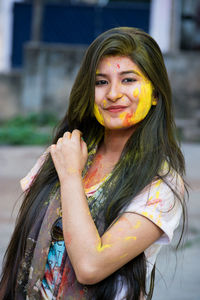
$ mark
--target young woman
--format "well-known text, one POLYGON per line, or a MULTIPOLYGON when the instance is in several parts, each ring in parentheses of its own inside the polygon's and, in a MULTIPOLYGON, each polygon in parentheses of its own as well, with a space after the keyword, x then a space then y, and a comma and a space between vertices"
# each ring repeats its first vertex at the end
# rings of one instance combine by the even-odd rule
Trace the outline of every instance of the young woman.
POLYGON ((100 35, 89 47, 71 92, 68 112, 58 127, 56 136, 52 144, 28 176, 22 180, 22 186, 25 191, 25 197, 20 210, 15 229, 7 251, 0 286, 0 298, 4 300, 11 299, 55 299, 128 300, 151 299, 153 291, 156 257, 162 246, 171 242, 174 231, 179 224, 181 213, 185 221, 184 182, 182 178, 184 174, 184 159, 174 137, 175 127, 172 112, 170 85, 160 49, 154 40, 147 34, 139 29, 122 27, 112 29, 100 35), (146 287, 146 282, 151 277, 150 286, 146 287))

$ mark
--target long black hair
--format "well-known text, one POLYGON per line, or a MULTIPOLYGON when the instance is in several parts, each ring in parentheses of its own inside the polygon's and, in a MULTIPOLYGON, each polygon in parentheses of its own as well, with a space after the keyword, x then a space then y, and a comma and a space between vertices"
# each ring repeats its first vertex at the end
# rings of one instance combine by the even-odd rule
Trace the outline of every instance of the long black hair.
MULTIPOLYGON (((95 79, 96 70, 101 59, 105 56, 111 55, 128 56, 140 69, 145 76, 151 81, 158 99, 157 106, 152 106, 145 119, 140 122, 124 148, 119 161, 116 165, 111 176, 104 186, 106 201, 103 212, 105 231, 119 214, 142 189, 158 177, 166 182, 166 176, 160 174, 163 162, 167 162, 170 169, 174 170, 183 178, 185 169, 183 156, 176 140, 171 98, 171 90, 162 54, 158 45, 147 33, 135 28, 122 27, 112 29, 102 34, 89 46, 71 91, 68 112, 58 126, 53 143, 56 143, 66 130, 80 129, 89 149, 102 140, 104 133, 104 127, 98 123, 94 115, 95 79)), ((4 300, 13 299, 16 282, 16 275, 25 250, 27 238, 38 211, 47 197, 51 187, 58 178, 51 156, 49 154, 39 173, 25 197, 19 212, 15 229, 6 253, 0 287, 0 294, 4 300)), ((116 272, 95 286, 95 300, 113 300, 117 291, 116 283, 120 275, 126 283, 127 289, 126 300, 139 300, 141 294, 146 295, 146 265, 144 252, 116 272)), ((177 201, 181 202, 183 213, 183 224, 185 223, 186 213, 184 199, 174 190, 177 201)), ((152 275, 152 282, 148 299, 151 299, 154 279, 152 275)))

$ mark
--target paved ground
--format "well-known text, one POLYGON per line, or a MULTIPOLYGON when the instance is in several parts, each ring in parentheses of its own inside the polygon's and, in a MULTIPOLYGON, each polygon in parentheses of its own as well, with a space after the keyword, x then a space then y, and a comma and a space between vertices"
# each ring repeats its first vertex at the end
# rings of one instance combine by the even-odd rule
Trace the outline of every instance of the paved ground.
MULTIPOLYGON (((189 218, 188 235, 186 245, 183 250, 179 250, 176 255, 172 249, 164 250, 161 254, 157 266, 158 270, 157 274, 155 294, 153 300, 200 300, 200 195, 200 177, 199 173, 200 167, 200 145, 196 144, 183 144, 183 150, 185 155, 187 168, 187 177, 192 187, 190 191, 189 212, 189 218)), ((21 193, 18 179, 22 178, 33 165, 35 161, 43 151, 43 147, 0 147, 0 191, 1 193, 0 208, 0 268, 1 268, 3 253, 4 253, 13 229, 15 219, 20 200, 19 200, 12 214, 13 207, 21 193)))

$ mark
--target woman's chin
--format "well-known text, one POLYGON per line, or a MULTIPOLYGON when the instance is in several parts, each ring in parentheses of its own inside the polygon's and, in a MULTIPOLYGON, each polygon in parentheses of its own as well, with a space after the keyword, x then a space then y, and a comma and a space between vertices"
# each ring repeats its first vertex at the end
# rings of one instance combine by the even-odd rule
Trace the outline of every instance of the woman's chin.
POLYGON ((105 129, 110 130, 119 130, 124 131, 122 130, 127 130, 134 127, 134 124, 125 125, 121 123, 122 124, 118 123, 111 123, 113 124, 109 123, 111 124, 106 124, 104 125, 105 129))

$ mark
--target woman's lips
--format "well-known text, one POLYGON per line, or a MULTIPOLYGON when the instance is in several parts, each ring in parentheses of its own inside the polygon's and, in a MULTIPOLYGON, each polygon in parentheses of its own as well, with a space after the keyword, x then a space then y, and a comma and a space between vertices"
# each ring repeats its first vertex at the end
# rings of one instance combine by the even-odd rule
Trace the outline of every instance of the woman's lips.
POLYGON ((105 109, 108 110, 110 112, 119 112, 123 111, 126 107, 127 106, 111 106, 105 109))

